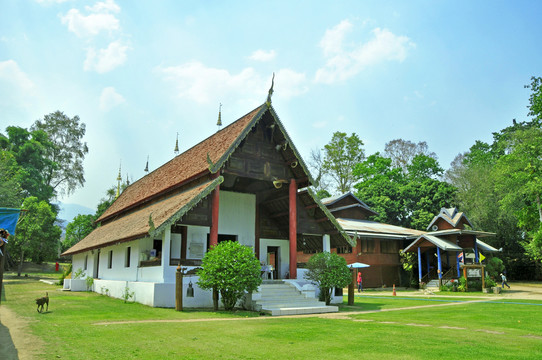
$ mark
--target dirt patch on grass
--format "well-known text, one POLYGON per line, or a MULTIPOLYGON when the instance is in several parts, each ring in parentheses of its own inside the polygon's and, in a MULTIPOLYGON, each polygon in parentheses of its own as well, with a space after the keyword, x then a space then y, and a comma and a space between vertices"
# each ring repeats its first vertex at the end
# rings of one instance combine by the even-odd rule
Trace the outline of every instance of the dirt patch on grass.
POLYGON ((17 317, 13 312, 4 306, 0 306, 0 358, 6 360, 18 359, 23 360, 30 360, 34 359, 41 353, 40 349, 42 348, 43 344, 42 340, 30 334, 29 325, 29 321, 21 317, 17 317))

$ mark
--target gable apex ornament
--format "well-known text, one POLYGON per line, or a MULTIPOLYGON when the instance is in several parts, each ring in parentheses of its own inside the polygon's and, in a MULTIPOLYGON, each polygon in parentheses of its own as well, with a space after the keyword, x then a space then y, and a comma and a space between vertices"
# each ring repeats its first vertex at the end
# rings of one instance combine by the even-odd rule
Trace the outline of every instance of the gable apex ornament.
POLYGON ((174 151, 175 156, 179 155, 178 137, 178 131, 177 134, 176 141, 174 151))
POLYGON ((266 102, 266 104, 268 108, 271 107, 271 98, 274 91, 273 89, 274 85, 274 81, 275 73, 273 72, 272 80, 272 84, 268 92, 268 96, 266 102))
POLYGON ((217 123, 218 129, 219 131, 222 125, 221 116, 221 108, 222 104, 220 102, 219 109, 219 113, 217 123))

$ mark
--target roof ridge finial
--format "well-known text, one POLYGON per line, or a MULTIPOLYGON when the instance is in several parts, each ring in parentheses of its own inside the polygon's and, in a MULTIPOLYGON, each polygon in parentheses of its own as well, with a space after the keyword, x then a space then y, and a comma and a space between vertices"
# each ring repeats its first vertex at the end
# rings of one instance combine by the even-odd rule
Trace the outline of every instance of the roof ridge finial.
POLYGON ((219 113, 217 122, 218 130, 219 131, 222 125, 221 116, 221 108, 222 104, 220 102, 219 109, 219 113))
POLYGON ((146 165, 144 170, 147 174, 149 171, 149 156, 148 154, 147 159, 146 165))
POLYGON ((271 105, 271 98, 274 91, 273 89, 274 85, 274 81, 275 73, 273 72, 272 80, 272 84, 268 92, 268 95, 266 103, 267 107, 270 107, 271 105))
POLYGON ((174 153, 176 157, 179 153, 178 138, 178 133, 177 131, 177 135, 176 142, 174 152, 174 153))
POLYGON ((122 180, 121 173, 121 161, 119 164, 119 170, 118 174, 117 179, 116 179, 118 183, 117 186, 117 190, 116 194, 115 199, 119 197, 120 193, 120 184, 122 180))

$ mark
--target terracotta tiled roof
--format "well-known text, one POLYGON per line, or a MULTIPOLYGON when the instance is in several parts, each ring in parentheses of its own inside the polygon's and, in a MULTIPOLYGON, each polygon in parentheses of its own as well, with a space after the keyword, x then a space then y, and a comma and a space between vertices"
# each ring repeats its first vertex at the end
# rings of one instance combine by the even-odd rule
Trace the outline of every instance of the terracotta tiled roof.
POLYGON ((64 256, 105 246, 119 242, 150 236, 154 232, 150 225, 150 218, 157 234, 164 227, 177 220, 211 192, 224 178, 220 177, 214 180, 209 181, 198 186, 152 204, 137 211, 128 214, 93 230, 88 236, 62 254, 64 256))
POLYGON ((243 134, 248 125, 264 113, 267 107, 262 105, 213 135, 173 159, 149 174, 127 187, 119 197, 101 216, 97 221, 101 221, 139 204, 151 199, 157 195, 165 193, 179 185, 202 173, 209 172, 209 164, 207 160, 207 154, 214 164, 220 161, 232 146, 236 145, 236 139, 243 134))

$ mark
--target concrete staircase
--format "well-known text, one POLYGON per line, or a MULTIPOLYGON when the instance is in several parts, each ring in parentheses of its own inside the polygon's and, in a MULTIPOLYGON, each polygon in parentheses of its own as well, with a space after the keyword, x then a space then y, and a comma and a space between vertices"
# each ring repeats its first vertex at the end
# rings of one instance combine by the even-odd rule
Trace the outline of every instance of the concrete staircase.
POLYGON ((254 299, 255 303, 254 310, 270 314, 273 316, 323 313, 338 312, 338 306, 326 306, 324 302, 320 302, 319 299, 307 297, 298 290, 293 284, 279 280, 265 280, 259 288, 260 299, 254 299))
POLYGON ((438 279, 434 279, 428 282, 426 287, 427 289, 435 291, 436 290, 440 290, 439 285, 439 281, 438 279))

